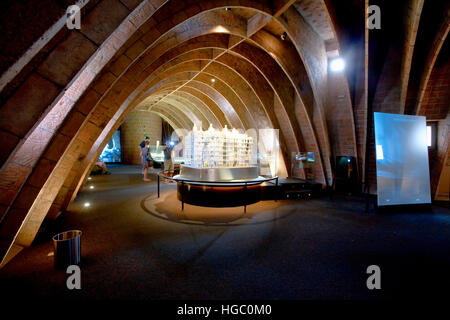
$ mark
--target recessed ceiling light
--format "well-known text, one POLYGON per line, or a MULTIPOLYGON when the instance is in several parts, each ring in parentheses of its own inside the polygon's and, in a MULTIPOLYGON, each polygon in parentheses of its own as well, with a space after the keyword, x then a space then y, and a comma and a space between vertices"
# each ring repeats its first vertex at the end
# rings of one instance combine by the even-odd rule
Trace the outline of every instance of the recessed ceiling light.
POLYGON ((90 203, 89 202, 85 202, 84 205, 84 207, 90 207, 90 203))
POLYGON ((92 180, 92 177, 88 177, 88 180, 92 180))
POLYGON ((213 77, 211 80, 212 84, 213 83, 216 81, 213 77))
POLYGON ((88 188, 90 189, 94 189, 94 186, 92 185, 88 188))

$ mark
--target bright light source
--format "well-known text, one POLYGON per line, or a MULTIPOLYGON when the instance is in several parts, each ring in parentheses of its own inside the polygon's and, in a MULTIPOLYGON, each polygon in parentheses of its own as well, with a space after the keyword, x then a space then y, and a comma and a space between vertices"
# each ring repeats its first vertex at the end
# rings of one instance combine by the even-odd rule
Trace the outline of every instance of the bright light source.
POLYGON ((175 144, 174 141, 170 141, 169 144, 172 146, 175 144))
POLYGON ((92 180, 92 177, 88 177, 88 180, 92 180))
POLYGON ((376 159, 379 160, 383 160, 384 158, 382 145, 377 145, 376 148, 376 159))
POLYGON ((223 26, 221 25, 219 25, 215 27, 212 30, 212 32, 217 33, 230 33, 230 30, 229 30, 223 26))
POLYGON ((211 80, 212 84, 213 83, 216 81, 213 77, 211 80))
POLYGON ((90 189, 94 189, 94 186, 92 185, 88 188, 90 189))
POLYGON ((427 146, 430 147, 432 146, 432 128, 431 126, 427 126, 427 146))
POLYGON ((90 207, 90 203, 89 202, 85 202, 84 205, 84 207, 90 207))
POLYGON ((339 72, 344 70, 345 68, 345 63, 344 59, 340 58, 336 58, 331 61, 330 66, 331 71, 335 72, 339 72))
POLYGON ((348 159, 348 163, 351 163, 351 159, 349 157, 348 159))

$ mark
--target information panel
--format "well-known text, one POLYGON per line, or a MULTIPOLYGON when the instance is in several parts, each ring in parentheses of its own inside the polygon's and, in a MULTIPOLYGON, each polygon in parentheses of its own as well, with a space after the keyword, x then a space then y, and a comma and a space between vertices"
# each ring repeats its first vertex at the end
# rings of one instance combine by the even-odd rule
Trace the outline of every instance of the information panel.
POLYGON ((375 142, 377 181, 378 206, 413 204, 418 204, 431 203, 429 168, 428 155, 426 121, 425 117, 405 115, 381 113, 374 112, 375 134, 375 142))
POLYGON ((103 162, 108 163, 121 162, 121 151, 120 134, 120 130, 119 130, 114 133, 114 134, 109 141, 103 150, 99 158, 103 162))

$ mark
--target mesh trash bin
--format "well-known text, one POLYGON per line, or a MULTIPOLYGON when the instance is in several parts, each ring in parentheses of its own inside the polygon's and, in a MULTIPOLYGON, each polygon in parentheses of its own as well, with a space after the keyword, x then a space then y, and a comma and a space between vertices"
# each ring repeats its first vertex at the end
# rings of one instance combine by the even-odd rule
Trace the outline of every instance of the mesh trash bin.
POLYGON ((53 237, 54 253, 54 264, 55 268, 59 269, 68 267, 70 265, 78 265, 81 260, 81 236, 82 232, 78 230, 72 230, 64 232, 58 234, 53 237))

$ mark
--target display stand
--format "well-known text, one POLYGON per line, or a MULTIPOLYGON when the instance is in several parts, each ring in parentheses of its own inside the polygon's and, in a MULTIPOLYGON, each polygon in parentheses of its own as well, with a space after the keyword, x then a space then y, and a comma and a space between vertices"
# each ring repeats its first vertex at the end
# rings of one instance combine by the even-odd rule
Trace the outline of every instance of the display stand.
MULTIPOLYGON (((206 181, 186 179, 178 176, 172 177, 168 176, 169 171, 163 171, 158 174, 157 186, 158 198, 160 197, 160 192, 161 188, 160 183, 161 178, 170 180, 177 183, 178 193, 178 198, 181 202, 181 210, 184 211, 184 204, 186 203, 200 206, 213 207, 231 207, 243 205, 244 209, 244 213, 246 213, 247 205, 261 201, 259 186, 265 182, 274 182, 278 191, 278 176, 269 178, 259 177, 255 179, 251 179, 240 181, 206 181)), ((278 196, 275 199, 277 202, 278 196)))

